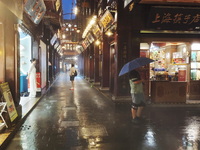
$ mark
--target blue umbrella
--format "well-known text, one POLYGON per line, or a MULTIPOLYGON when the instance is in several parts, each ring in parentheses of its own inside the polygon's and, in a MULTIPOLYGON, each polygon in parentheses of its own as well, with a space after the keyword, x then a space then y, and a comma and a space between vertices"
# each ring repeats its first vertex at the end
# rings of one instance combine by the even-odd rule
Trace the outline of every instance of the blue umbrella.
POLYGON ((123 75, 130 72, 131 71, 142 66, 144 66, 152 62, 153 62, 155 61, 149 58, 143 57, 139 57, 141 58, 137 58, 125 64, 122 68, 119 74, 119 76, 123 75))

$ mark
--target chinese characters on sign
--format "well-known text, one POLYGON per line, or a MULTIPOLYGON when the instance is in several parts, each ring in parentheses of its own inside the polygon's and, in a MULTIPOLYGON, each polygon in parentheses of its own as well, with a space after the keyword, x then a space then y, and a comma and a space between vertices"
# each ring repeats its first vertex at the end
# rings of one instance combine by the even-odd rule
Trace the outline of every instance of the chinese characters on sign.
POLYGON ((195 29, 199 27, 200 27, 200 8, 189 8, 171 7, 166 7, 154 6, 156 7, 152 7, 149 15, 148 26, 149 27, 157 28, 162 29, 167 29, 188 30, 195 29))
POLYGON ((100 22, 104 29, 108 27, 113 23, 114 19, 112 15, 109 11, 106 11, 100 20, 100 22))
POLYGON ((96 38, 99 38, 101 35, 101 31, 99 25, 94 25, 92 31, 96 38))
POLYGON ((168 24, 166 23, 179 24, 188 24, 199 23, 200 21, 200 14, 196 14, 192 16, 191 14, 187 14, 185 15, 181 13, 173 14, 169 13, 159 14, 161 13, 156 13, 155 18, 156 19, 151 22, 154 23, 161 23, 161 24, 165 23, 168 24))

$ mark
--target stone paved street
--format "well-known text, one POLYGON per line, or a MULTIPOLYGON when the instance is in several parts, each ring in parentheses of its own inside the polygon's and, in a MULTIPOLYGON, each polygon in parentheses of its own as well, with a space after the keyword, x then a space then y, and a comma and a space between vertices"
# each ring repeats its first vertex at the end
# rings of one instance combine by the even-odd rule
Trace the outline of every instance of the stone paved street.
POLYGON ((144 116, 143 120, 138 124, 131 123, 130 107, 128 103, 115 103, 89 84, 86 80, 76 76, 75 83, 75 91, 69 90, 71 84, 68 75, 62 72, 47 93, 41 100, 36 107, 30 114, 8 146, 6 150, 187 150, 200 150, 200 106, 192 105, 186 105, 182 106, 176 105, 165 105, 159 106, 151 104, 146 106, 143 116, 144 116))

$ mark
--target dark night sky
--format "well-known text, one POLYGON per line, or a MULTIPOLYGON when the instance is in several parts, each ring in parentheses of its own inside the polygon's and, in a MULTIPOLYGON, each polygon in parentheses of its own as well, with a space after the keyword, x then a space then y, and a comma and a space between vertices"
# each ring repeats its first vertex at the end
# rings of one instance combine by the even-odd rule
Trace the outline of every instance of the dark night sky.
POLYGON ((76 18, 74 17, 76 16, 69 14, 73 12, 72 9, 72 4, 73 2, 73 6, 74 8, 76 4, 76 0, 62 0, 63 7, 62 5, 63 9, 63 12, 64 16, 63 14, 64 19, 68 20, 72 19, 76 18))

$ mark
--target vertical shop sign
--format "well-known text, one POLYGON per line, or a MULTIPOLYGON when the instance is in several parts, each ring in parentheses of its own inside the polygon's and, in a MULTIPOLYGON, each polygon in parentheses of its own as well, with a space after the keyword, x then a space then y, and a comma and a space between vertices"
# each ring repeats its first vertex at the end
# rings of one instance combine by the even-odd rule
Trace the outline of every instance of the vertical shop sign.
MULTIPOLYGON (((47 47, 45 43, 41 40, 40 41, 40 47, 39 51, 40 55, 40 60, 41 76, 41 80, 42 78, 41 83, 41 88, 44 88, 46 86, 47 80, 47 61, 48 63, 47 58, 47 47)), ((54 71, 56 71, 56 66, 53 67, 54 71)))
POLYGON ((88 41, 91 43, 93 43, 95 39, 94 38, 92 34, 90 32, 87 36, 88 41))
POLYGON ((100 28, 98 24, 96 24, 95 26, 94 24, 92 31, 96 38, 99 38, 101 36, 101 32, 100 28))
POLYGON ((37 72, 36 75, 36 80, 37 84, 36 82, 37 89, 37 92, 40 92, 41 90, 41 76, 40 72, 37 72))
POLYGON ((5 102, 7 102, 7 109, 11 122, 12 122, 16 119, 18 115, 15 107, 12 95, 10 90, 9 85, 7 82, 3 82, 5 83, 1 83, 0 86, 0 90, 3 96, 5 102))

